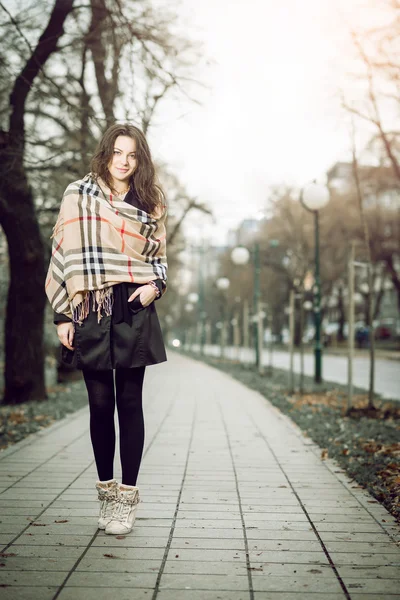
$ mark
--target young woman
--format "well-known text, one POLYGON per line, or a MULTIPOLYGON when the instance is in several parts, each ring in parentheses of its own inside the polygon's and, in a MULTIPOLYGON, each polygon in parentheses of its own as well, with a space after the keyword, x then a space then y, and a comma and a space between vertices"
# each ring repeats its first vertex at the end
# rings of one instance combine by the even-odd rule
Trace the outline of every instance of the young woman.
POLYGON ((146 366, 166 361, 165 349, 154 301, 165 293, 167 276, 165 219, 166 207, 163 191, 157 184, 149 147, 142 132, 136 126, 115 124, 106 131, 91 162, 91 173, 69 185, 64 194, 53 235, 53 250, 46 282, 46 292, 53 309, 64 360, 74 364, 82 370, 88 394, 90 413, 90 432, 98 475, 96 486, 100 503, 99 528, 110 534, 126 534, 132 530, 139 498, 139 491, 136 485, 144 444, 144 424, 142 406, 142 388, 146 366), (119 483, 113 476, 115 444, 114 413, 116 404, 118 412, 122 479, 119 483))

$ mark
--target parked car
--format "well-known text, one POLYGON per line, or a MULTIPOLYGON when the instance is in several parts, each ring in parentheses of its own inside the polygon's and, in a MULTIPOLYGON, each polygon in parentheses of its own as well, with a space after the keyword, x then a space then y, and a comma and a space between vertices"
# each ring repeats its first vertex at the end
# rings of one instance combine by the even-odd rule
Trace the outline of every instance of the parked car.
POLYGON ((390 327, 386 325, 382 324, 381 324, 376 327, 374 331, 376 340, 381 340, 390 339, 392 336, 392 332, 390 327))
POLYGON ((375 330, 375 337, 377 340, 394 339, 400 336, 400 319, 390 318, 385 318, 374 322, 375 330))
POLYGON ((363 325, 359 327, 358 326, 355 330, 355 340, 359 348, 367 347, 369 343, 370 332, 368 326, 363 325))

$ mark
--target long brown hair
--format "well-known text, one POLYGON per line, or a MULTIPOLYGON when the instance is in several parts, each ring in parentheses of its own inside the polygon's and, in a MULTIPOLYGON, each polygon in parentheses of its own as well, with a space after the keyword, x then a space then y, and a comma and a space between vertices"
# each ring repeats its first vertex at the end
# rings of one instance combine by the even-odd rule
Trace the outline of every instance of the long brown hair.
POLYGON ((113 156, 115 140, 120 136, 126 136, 136 140, 136 150, 137 166, 130 179, 129 186, 134 188, 144 210, 150 214, 162 208, 165 203, 165 195, 161 187, 156 181, 155 169, 147 141, 143 133, 140 129, 133 125, 128 123, 124 124, 115 124, 109 127, 104 134, 99 142, 96 150, 90 164, 91 172, 102 179, 113 192, 112 179, 108 166, 113 156))

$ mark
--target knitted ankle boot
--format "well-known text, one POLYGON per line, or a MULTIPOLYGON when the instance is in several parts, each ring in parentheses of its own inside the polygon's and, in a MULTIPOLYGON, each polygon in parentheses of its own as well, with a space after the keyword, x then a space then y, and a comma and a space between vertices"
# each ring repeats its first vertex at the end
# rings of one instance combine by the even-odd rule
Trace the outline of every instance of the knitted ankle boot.
POLYGON ((100 510, 98 524, 99 529, 104 529, 111 519, 117 498, 117 488, 118 484, 116 479, 105 481, 96 481, 96 488, 98 492, 98 498, 100 502, 100 510))
POLYGON ((106 534, 111 534, 118 535, 130 533, 133 527, 136 516, 137 507, 140 500, 138 487, 121 484, 116 488, 117 492, 117 500, 114 507, 112 518, 106 526, 105 531, 106 534))

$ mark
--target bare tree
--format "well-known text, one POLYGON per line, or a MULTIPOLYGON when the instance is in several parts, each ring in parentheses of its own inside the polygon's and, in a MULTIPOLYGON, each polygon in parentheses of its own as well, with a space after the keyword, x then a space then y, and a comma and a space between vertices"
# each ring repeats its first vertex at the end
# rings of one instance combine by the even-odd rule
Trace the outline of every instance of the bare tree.
MULTIPOLYGON (((39 225, 47 239, 65 186, 88 170, 90 156, 100 135, 107 125, 124 115, 148 129, 163 99, 173 90, 188 97, 185 87, 194 83, 188 74, 195 63, 191 54, 189 41, 176 37, 174 15, 152 8, 150 0, 139 3, 133 0, 91 0, 87 3, 59 0, 55 3, 48 25, 35 47, 30 40, 37 38, 46 4, 39 1, 21 5, 21 12, 13 14, 0 2, 4 21, 0 34, 1 59, 0 98, 2 181, 0 189, 0 221, 9 243, 11 281, 7 313, 6 360, 6 402, 18 402, 45 397, 43 378, 43 346, 44 272, 47 261, 44 257, 49 245, 43 245, 39 225), (6 97, 8 88, 14 88, 10 103, 6 97), (16 65, 20 65, 20 75, 15 79, 16 65), (136 77, 130 78, 130 64, 136 77), (21 363, 31 368, 21 369, 21 363)), ((190 198, 182 187, 180 196, 172 199, 181 208, 181 218, 172 222, 172 240, 177 239, 183 220, 191 209, 208 210, 203 204, 190 198)))
MULTIPOLYGON (((27 98, 35 79, 51 55, 57 51, 57 44, 64 31, 64 24, 73 7, 73 0, 56 0, 46 27, 24 66, 15 80, 9 100, 10 114, 8 130, 2 134, 3 141, 0 151, 0 161, 2 168, 0 183, 0 222, 7 238, 9 255, 10 275, 5 333, 5 348, 6 354, 4 403, 18 403, 29 400, 40 400, 46 396, 44 381, 43 354, 43 320, 45 297, 43 288, 45 275, 44 248, 36 216, 32 191, 29 185, 24 163, 25 137, 25 110, 27 98)), ((7 10, 1 3, 2 10, 7 10)))
MULTIPOLYGON (((393 176, 397 181, 397 186, 400 190, 400 123, 399 119, 400 111, 400 71, 399 50, 400 28, 400 3, 396 0, 387 0, 383 7, 388 9, 391 18, 388 24, 367 31, 353 32, 352 37, 357 54, 364 68, 364 74, 360 77, 365 83, 365 97, 362 106, 347 101, 343 99, 342 103, 345 110, 355 116, 359 120, 367 123, 373 127, 376 131, 369 144, 369 148, 380 160, 383 165, 391 165, 393 176), (391 115, 390 121, 382 116, 391 115)), ((392 246, 389 250, 386 246, 381 253, 381 259, 385 262, 386 270, 389 275, 398 295, 398 303, 400 309, 400 271, 399 267, 400 253, 400 247, 394 253, 392 246)), ((356 78, 360 80, 359 73, 356 78)))
POLYGON ((352 165, 361 223, 363 234, 363 239, 365 247, 367 259, 368 275, 368 297, 367 311, 368 319, 367 324, 369 328, 369 343, 370 353, 369 376, 369 386, 368 403, 370 408, 374 408, 374 393, 375 371, 375 336, 373 322, 373 298, 374 288, 372 255, 371 251, 370 234, 368 223, 365 213, 365 201, 360 182, 359 171, 355 138, 355 129, 353 123, 351 135, 352 151, 352 165))

